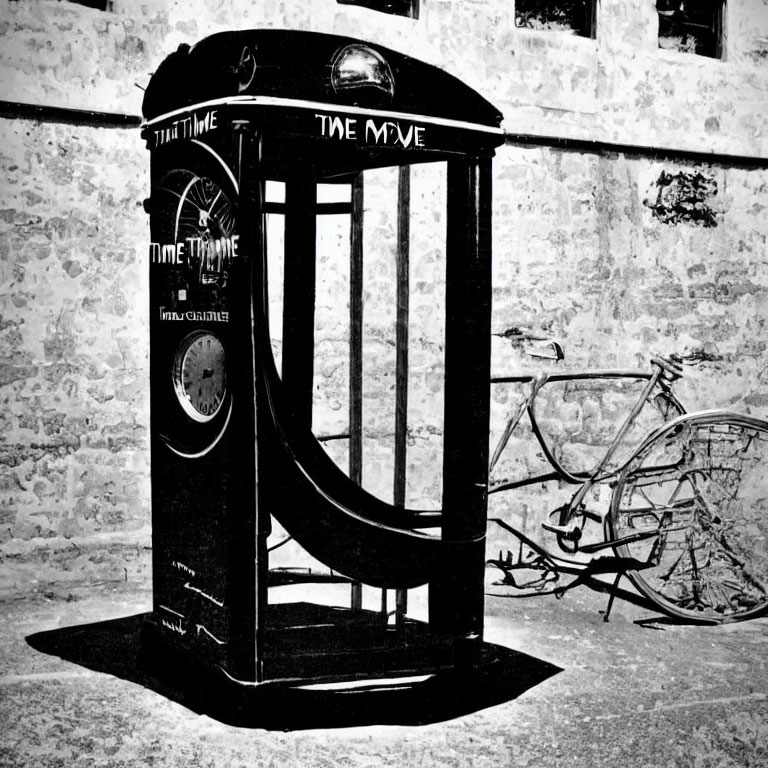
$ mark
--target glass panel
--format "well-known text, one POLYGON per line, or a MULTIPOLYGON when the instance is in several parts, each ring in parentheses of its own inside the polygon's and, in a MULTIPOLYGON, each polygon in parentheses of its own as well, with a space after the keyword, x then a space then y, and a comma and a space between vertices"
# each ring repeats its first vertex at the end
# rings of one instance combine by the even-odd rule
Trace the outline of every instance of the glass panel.
MULTIPOLYGON (((410 217, 407 445, 406 456, 406 506, 439 509, 442 499, 443 406, 444 400, 446 173, 445 163, 420 165, 411 168, 410 217)), ((398 167, 367 171, 364 175, 363 247, 362 428, 362 486, 388 503, 393 500, 395 428, 398 225, 398 167)), ((348 473, 349 439, 350 320, 349 316, 351 215, 330 213, 317 218, 317 278, 315 324, 314 431, 336 463, 348 473)), ((351 202, 351 184, 318 185, 319 202, 351 202)))
POLYGON ((265 201, 269 203, 285 203, 285 182, 267 180, 265 187, 265 201))
POLYGON ((409 368, 406 500, 411 507, 440 509, 442 503, 442 471, 444 394, 446 211, 447 188, 445 162, 411 166, 410 260, 409 368))
POLYGON ((345 202, 349 203, 351 199, 351 185, 346 183, 338 184, 317 184, 317 203, 330 203, 345 202))
MULTIPOLYGON (((410 215, 408 373, 406 504, 412 507, 440 509, 442 497, 443 406, 444 402, 446 173, 444 162, 411 167, 410 215)), ((388 168, 365 172, 363 230, 363 296, 364 302, 362 348, 363 370, 363 486, 382 500, 392 501, 394 481, 394 429, 395 425, 398 222, 398 168, 388 168)), ((351 215, 331 213, 317 217, 314 386, 313 391, 313 430, 339 467, 348 473, 350 388, 350 319, 349 315, 351 215)), ((267 214, 267 234, 271 341, 279 368, 282 360, 282 328, 285 233, 285 217, 281 214, 267 214)), ((318 184, 318 202, 351 202, 351 184, 318 184)), ((267 199, 271 202, 285 201, 284 184, 267 182, 267 199)))
POLYGON ((282 374, 282 331, 283 297, 284 246, 285 226, 285 217, 281 214, 267 214, 266 219, 267 260, 269 295, 269 316, 271 345, 278 371, 282 374))
MULTIPOLYGON (((316 242, 317 255, 316 278, 314 387, 313 396, 313 432, 320 437, 348 433, 349 405, 349 284, 350 256, 350 215, 329 215, 317 217, 316 242)), ((329 443, 335 453, 346 445, 346 440, 329 443)), ((344 470, 348 470, 346 458, 334 456, 344 470)))
POLYGON ((395 343, 396 299, 397 213, 398 168, 386 168, 364 172, 363 265, 363 486, 378 497, 390 503, 393 498, 395 393, 396 348, 395 343))

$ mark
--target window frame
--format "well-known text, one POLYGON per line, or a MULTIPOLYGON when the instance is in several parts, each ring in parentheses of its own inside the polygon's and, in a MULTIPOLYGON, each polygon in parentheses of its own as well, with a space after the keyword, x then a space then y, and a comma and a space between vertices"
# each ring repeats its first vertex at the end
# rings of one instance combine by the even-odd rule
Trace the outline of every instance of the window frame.
POLYGON ((420 4, 420 0, 336 0, 337 4, 353 6, 366 8, 374 11, 416 20, 419 18, 420 4))
MULTIPOLYGON (((597 13, 598 0, 565 0, 570 5, 580 2, 584 5, 585 22, 582 28, 574 27, 559 29, 542 29, 538 30, 534 27, 529 27, 518 23, 518 10, 523 3, 527 3, 554 6, 558 4, 557 0, 515 0, 513 12, 515 29, 548 32, 548 31, 569 33, 584 39, 597 39, 597 13)), ((561 5, 566 3, 561 0, 561 5)))
POLYGON ((656 0, 656 7, 658 19, 657 45, 660 50, 699 56, 706 58, 723 61, 726 53, 726 24, 727 0, 710 0, 712 12, 712 20, 709 28, 714 41, 710 51, 704 50, 688 50, 662 45, 662 39, 671 39, 679 35, 670 33, 675 32, 684 36, 689 34, 695 39, 694 32, 687 32, 688 29, 700 29, 705 26, 695 21, 687 20, 684 0, 656 0))

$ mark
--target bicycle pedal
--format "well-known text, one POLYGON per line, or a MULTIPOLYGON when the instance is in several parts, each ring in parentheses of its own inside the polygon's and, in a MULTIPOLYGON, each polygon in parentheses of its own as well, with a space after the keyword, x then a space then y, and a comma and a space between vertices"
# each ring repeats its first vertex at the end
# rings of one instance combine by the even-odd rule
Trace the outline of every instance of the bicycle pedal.
POLYGON ((546 530, 554 533, 569 541, 576 541, 580 539, 581 535, 581 529, 577 526, 566 526, 547 523, 544 522, 540 524, 546 530))

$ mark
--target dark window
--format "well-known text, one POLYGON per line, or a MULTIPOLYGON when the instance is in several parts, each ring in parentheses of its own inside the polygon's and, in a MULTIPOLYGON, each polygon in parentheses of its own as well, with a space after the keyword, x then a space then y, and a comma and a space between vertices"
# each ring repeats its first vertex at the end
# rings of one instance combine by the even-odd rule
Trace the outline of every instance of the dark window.
POLYGON ((91 8, 104 11, 112 10, 113 0, 69 0, 69 1, 91 8))
POLYGON ((518 28, 564 31, 584 37, 595 38, 595 8, 596 0, 516 0, 515 7, 515 23, 518 28))
POLYGON ((419 15, 419 0, 337 0, 338 3, 344 5, 353 5, 367 8, 385 13, 417 19, 419 15))
POLYGON ((716 58, 722 58, 723 38, 724 0, 657 0, 657 8, 659 19, 659 47, 716 58))

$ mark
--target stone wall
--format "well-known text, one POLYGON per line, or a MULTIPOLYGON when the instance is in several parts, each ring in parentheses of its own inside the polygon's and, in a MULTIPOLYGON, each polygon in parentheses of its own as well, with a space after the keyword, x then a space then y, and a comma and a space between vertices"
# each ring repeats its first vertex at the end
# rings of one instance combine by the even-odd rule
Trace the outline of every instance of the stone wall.
MULTIPOLYGON (((647 369, 651 355, 678 353, 691 360, 674 389, 686 411, 719 407, 768 418, 765 327, 768 320, 768 226, 763 212, 768 203, 765 171, 658 161, 619 155, 609 157, 507 147, 499 156, 496 168, 494 240, 494 329, 498 332, 517 326, 561 341, 566 358, 558 363, 533 360, 507 339, 495 340, 494 371, 497 375, 540 370, 647 369)), ((562 401, 563 386, 543 390, 538 413, 547 434, 584 461, 580 469, 590 469, 614 433, 604 428, 611 423, 616 427, 633 402, 631 392, 619 398, 614 385, 599 388, 613 393, 622 407, 607 416, 589 412, 601 399, 586 390, 562 401)), ((541 515, 568 499, 573 486, 553 489, 551 484, 495 496, 491 509, 523 527, 530 536, 538 535, 541 515)), ((514 479, 547 469, 532 435, 524 429, 505 454, 499 476, 514 479)), ((512 384, 492 387, 492 445, 527 387, 512 384)))
MULTIPOLYGON (((0 424, 0 589, 65 591, 93 582, 148 581, 149 524, 146 279, 147 220, 140 203, 148 191, 148 157, 135 130, 16 119, 0 117, 2 200, 0 211, 0 424)), ((654 0, 601 0, 596 41, 555 32, 516 29, 504 0, 425 0, 418 22, 320 0, 292 4, 235 0, 148 0, 140 4, 116 0, 108 13, 52 0, 5 1, 0 11, 0 101, 139 115, 142 89, 161 60, 178 45, 224 29, 269 26, 333 32, 372 39, 443 67, 475 87, 504 112, 507 131, 766 158, 768 6, 761 0, 728 3, 725 61, 657 49, 654 0)), ((688 408, 724 406, 766 416, 765 344, 768 175, 724 162, 701 164, 636 155, 526 148, 511 142, 499 150, 494 167, 494 331, 523 327, 562 340, 567 358, 559 367, 644 367, 651 352, 692 352, 701 359, 680 385, 681 398, 688 408)), ((441 183, 439 169, 418 169, 413 175, 409 502, 421 505, 439 505, 441 427, 443 218, 434 196, 441 183)), ((383 172, 366 180, 366 485, 385 498, 391 494, 394 337, 393 291, 394 181, 383 172)), ((339 229, 328 232, 318 346, 318 424, 330 430, 345 426, 344 310, 335 297, 346 290, 341 254, 345 234, 339 229)), ((537 489, 496 504, 518 521, 551 497, 537 489)), ((494 371, 536 367, 513 344, 495 340, 494 371)), ((493 429, 498 430, 515 398, 510 387, 493 392, 493 429)), ((530 469, 521 447, 517 469, 530 469)), ((332 447, 343 465, 344 445, 332 447)))
MULTIPOLYGON (((3 181, 0 266, 0 380, 3 402, 0 453, 0 539, 3 555, 13 562, 37 555, 66 560, 81 550, 126 541, 135 543, 148 526, 147 328, 147 273, 143 258, 146 223, 140 203, 146 183, 146 169, 137 162, 140 143, 134 132, 47 124, 23 120, 3 120, 0 165, 3 181)), ((99 564, 86 565, 88 558, 78 558, 78 569, 95 578, 99 564)), ((10 578, 19 589, 27 586, 25 575, 10 578)))
POLYGON ((322 0, 288 3, 271 0, 255 3, 244 0, 145 0, 139 4, 124 0, 113 0, 110 13, 55 0, 4 1, 0 18, 0 86, 3 99, 139 115, 142 89, 161 60, 178 46, 226 29, 270 27, 332 32, 370 39, 441 66, 473 86, 503 111, 509 132, 567 136, 644 145, 761 156, 768 154, 765 126, 768 112, 767 54, 768 10, 763 0, 732 0, 727 4, 724 61, 657 48, 658 24, 654 0, 599 0, 596 40, 559 32, 517 29, 507 0, 424 0, 418 21, 322 0))

